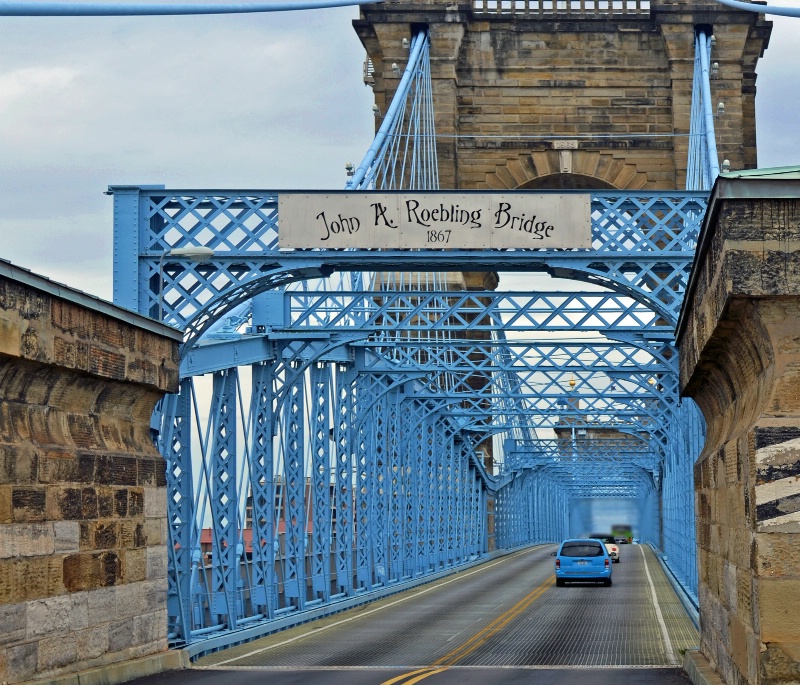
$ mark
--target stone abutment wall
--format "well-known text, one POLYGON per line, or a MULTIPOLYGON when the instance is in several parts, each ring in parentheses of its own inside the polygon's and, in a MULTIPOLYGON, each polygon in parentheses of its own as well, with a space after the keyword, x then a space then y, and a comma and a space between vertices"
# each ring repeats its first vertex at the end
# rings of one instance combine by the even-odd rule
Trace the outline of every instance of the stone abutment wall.
POLYGON ((4 263, 0 263, 0 627, 0 682, 12 683, 50 677, 138 657, 166 650, 166 496, 164 462, 149 438, 149 421, 155 403, 165 392, 178 390, 178 333, 167 327, 4 263))
POLYGON ((708 432, 707 443, 695 470, 700 579, 701 650, 729 685, 767 685, 800 682, 800 180, 784 180, 773 178, 719 179, 712 197, 679 327, 681 385, 684 394, 695 399, 705 415, 708 432))

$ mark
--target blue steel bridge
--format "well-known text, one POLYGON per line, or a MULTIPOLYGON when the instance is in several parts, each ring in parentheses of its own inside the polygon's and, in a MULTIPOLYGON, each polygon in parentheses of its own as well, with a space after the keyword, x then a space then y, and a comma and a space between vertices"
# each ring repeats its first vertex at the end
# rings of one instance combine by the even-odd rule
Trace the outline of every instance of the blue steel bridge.
MULTIPOLYGON (((703 420, 692 400, 680 400, 674 330, 689 275, 709 187, 719 172, 708 91, 710 40, 701 30, 698 34, 688 189, 674 192, 591 191, 591 247, 586 249, 289 250, 278 248, 280 191, 171 189, 148 186, 114 186, 115 303, 184 329, 180 395, 168 396, 153 416, 152 433, 167 463, 170 544, 168 606, 170 640, 200 653, 253 636, 329 611, 480 560, 494 552, 558 540, 577 532, 569 521, 592 519, 586 507, 606 501, 633 503, 635 535, 663 552, 671 571, 691 597, 698 591, 694 539, 693 465, 705 441, 703 420), (544 273, 575 286, 564 291, 454 289, 452 272, 544 273)), ((439 191, 427 31, 414 35, 401 83, 371 147, 351 177, 345 192, 439 191)))
MULTIPOLYGON (((329 611, 483 560, 493 553, 561 539, 577 531, 574 521, 591 521, 589 507, 605 501, 630 502, 635 535, 662 552, 671 572, 690 597, 697 594, 692 467, 704 443, 704 422, 693 401, 680 398, 674 333, 710 188, 719 172, 709 78, 713 39, 701 28, 695 34, 695 64, 687 189, 670 192, 590 191, 591 247, 576 249, 280 249, 279 190, 168 189, 160 186, 114 186, 114 303, 183 329, 180 394, 167 396, 152 416, 152 434, 167 462, 169 551, 168 621, 170 641, 201 654, 329 611), (543 292, 541 275, 515 290, 468 290, 454 286, 454 271, 546 274, 573 288, 543 292)), ((408 61, 373 144, 347 183, 347 193, 423 191, 447 193, 439 188, 427 29, 419 27, 409 44, 408 61)), ((102 6, 60 5, 75 14, 244 11, 241 6, 102 6)), ((31 3, 1 3, 3 14, 31 14, 31 3)), ((54 13, 53 4, 40 2, 33 13, 54 13)))

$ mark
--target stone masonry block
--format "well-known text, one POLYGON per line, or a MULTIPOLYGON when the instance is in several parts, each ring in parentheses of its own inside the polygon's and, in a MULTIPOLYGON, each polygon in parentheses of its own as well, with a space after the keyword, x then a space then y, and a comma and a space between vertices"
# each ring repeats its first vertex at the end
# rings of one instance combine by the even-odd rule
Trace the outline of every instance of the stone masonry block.
POLYGON ((45 521, 45 509, 46 493, 44 488, 36 487, 16 487, 12 489, 12 518, 15 522, 34 521, 45 521))
POLYGON ((161 640, 166 638, 166 616, 159 612, 134 617, 133 624, 134 640, 136 644, 146 644, 161 640))
POLYGON ((5 651, 5 666, 6 672, 4 676, 10 683, 17 682, 23 682, 32 678, 37 671, 39 642, 35 641, 33 642, 26 642, 16 645, 8 647, 5 651))
POLYGON ((776 642, 794 642, 800 633, 800 579, 770 578, 761 578, 758 583, 758 597, 760 612, 761 641, 765 643, 776 642))
POLYGON ((800 534, 794 533, 792 534, 758 534, 756 538, 755 571, 758 576, 771 578, 794 577, 800 577, 800 534))
POLYGON ((145 608, 147 605, 147 594, 151 589, 147 583, 130 583, 116 587, 116 604, 113 616, 116 620, 130 619, 145 612, 145 608))
POLYGON ((64 558, 64 585, 70 592, 95 589, 119 584, 122 579, 122 564, 119 555, 112 551, 102 551, 69 555, 64 558))
POLYGON ((144 514, 146 518, 159 518, 166 517, 167 513, 167 504, 166 493, 163 489, 151 488, 143 488, 144 500, 144 514))
POLYGON ((38 652, 37 671, 43 674, 47 674, 75 662, 77 658, 77 645, 75 639, 65 639, 62 637, 45 637, 38 641, 38 652))
POLYGON ((800 643, 791 643, 785 642, 779 644, 771 643, 765 645, 765 650, 760 661, 760 678, 759 683, 766 685, 789 683, 795 683, 800 681, 800 643))
POLYGON ((7 524, 12 522, 12 487, 7 485, 0 485, 0 524, 7 524))
POLYGON ((55 535, 52 523, 20 523, 8 525, 0 525, 0 558, 10 558, 48 555, 53 553, 55 548, 55 535))
POLYGON ((73 600, 69 595, 47 598, 29 602, 27 606, 27 617, 26 634, 28 639, 41 637, 46 635, 53 636, 63 636, 69 633, 73 625, 73 618, 71 614, 73 607, 73 600))
POLYGON ((167 554, 165 546, 146 547, 147 556, 146 565, 146 574, 147 580, 155 580, 167 577, 167 554))
POLYGON ((166 604, 167 580, 166 577, 147 581, 141 584, 143 586, 142 591, 144 602, 144 613, 150 613, 160 611, 164 609, 166 604))
POLYGON ((117 588, 113 587, 108 587, 86 592, 87 610, 89 617, 97 617, 94 622, 99 623, 113 619, 116 615, 117 599, 117 588))
POLYGON ((83 661, 99 657, 105 654, 109 648, 109 632, 106 624, 84 629, 76 632, 74 637, 76 646, 76 657, 78 661, 83 661))
POLYGON ((23 602, 16 604, 10 604, 0 605, 0 626, 2 626, 2 630, 0 630, 0 646, 18 643, 24 639, 26 635, 27 623, 27 604, 23 602))
POLYGON ((142 581, 146 579, 147 569, 147 549, 144 548, 140 549, 130 549, 125 552, 125 566, 124 575, 127 583, 134 583, 142 581))
POLYGON ((137 618, 133 616, 131 620, 116 621, 109 623, 107 628, 108 634, 108 651, 112 653, 128 649, 135 644, 135 635, 133 622, 137 618))

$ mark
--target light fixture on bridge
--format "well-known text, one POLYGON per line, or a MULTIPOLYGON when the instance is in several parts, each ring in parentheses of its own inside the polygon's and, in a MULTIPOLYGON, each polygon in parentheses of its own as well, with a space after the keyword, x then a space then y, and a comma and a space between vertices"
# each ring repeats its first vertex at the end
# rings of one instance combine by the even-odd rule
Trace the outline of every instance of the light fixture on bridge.
POLYGON ((392 71, 395 75, 399 77, 401 75, 401 71, 397 63, 392 63, 391 67, 392 71))
POLYGON ((404 37, 402 40, 402 47, 405 49, 409 49, 409 43, 408 38, 404 37))
POLYGON ((719 102, 717 108, 717 117, 721 117, 724 116, 725 112, 725 106, 723 102, 719 102))
POLYGON ((711 67, 710 74, 712 78, 717 78, 719 73, 719 63, 714 61, 711 65, 711 67))
POLYGON ((345 165, 346 174, 349 178, 350 177, 354 176, 355 170, 355 168, 352 162, 347 162, 345 165))
POLYGON ((721 168, 722 173, 728 173, 730 170, 730 160, 726 159, 724 159, 722 163, 721 168))
POLYGON ((380 118, 381 114, 380 109, 377 104, 373 104, 372 106, 372 110, 373 114, 376 118, 380 118))
POLYGON ((161 256, 159 262, 159 281, 158 304, 158 320, 163 322, 163 286, 164 280, 163 276, 164 264, 165 257, 171 257, 187 259, 197 263, 206 262, 214 256, 215 252, 212 248, 205 246, 187 246, 183 247, 173 248, 164 252, 161 256))
POLYGON ((716 39, 715 35, 712 34, 709 39, 709 43, 712 48, 716 45, 716 39))

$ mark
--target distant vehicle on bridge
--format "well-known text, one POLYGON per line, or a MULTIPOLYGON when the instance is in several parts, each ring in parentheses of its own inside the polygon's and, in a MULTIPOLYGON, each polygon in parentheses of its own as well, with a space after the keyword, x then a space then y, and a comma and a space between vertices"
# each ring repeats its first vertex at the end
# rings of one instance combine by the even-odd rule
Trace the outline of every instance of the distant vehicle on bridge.
POLYGON ((620 561, 619 544, 613 536, 606 534, 597 534, 593 533, 587 537, 601 540, 604 544, 607 552, 614 563, 619 563, 620 561))
POLYGON ((614 524, 611 529, 611 533, 615 540, 620 544, 630 544, 633 537, 632 527, 628 524, 614 524))

